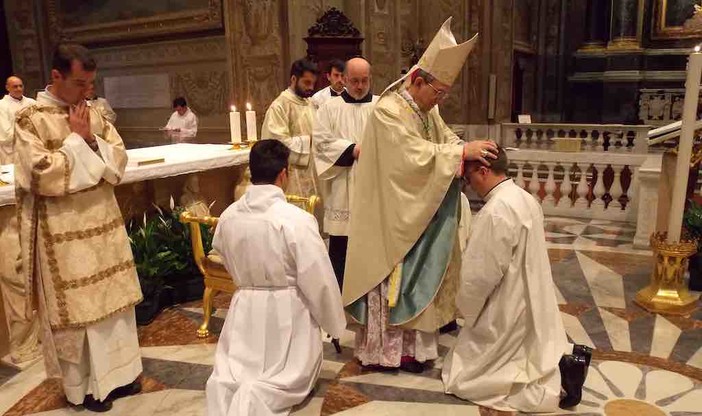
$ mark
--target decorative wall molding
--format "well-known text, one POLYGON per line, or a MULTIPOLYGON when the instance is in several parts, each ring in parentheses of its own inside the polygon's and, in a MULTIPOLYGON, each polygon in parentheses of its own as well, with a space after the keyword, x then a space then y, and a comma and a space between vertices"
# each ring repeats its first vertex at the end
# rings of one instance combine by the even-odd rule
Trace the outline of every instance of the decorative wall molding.
POLYGON ((239 108, 244 108, 248 101, 258 113, 259 126, 269 105, 278 95, 286 84, 289 63, 288 48, 288 17, 287 2, 282 0, 231 0, 225 2, 226 38, 228 53, 229 78, 231 87, 231 95, 227 100, 239 108))
POLYGON ((639 120, 644 124, 659 126, 666 125, 681 120, 685 93, 685 89, 679 88, 680 89, 673 88, 671 89, 640 89, 639 108, 639 120))
POLYGON ((213 71, 201 71, 197 72, 191 71, 187 72, 177 73, 171 76, 171 94, 173 97, 182 96, 187 97, 188 106, 192 108, 196 114, 202 116, 228 113, 229 109, 228 100, 228 92, 229 90, 227 72, 226 70, 213 71))
POLYGON ((25 94, 33 96, 34 91, 44 88, 47 79, 43 54, 43 46, 41 33, 40 20, 33 2, 24 0, 4 0, 8 34, 12 56, 14 73, 20 75, 24 82, 25 88, 25 94))
POLYGON ((219 36, 198 39, 173 41, 94 49, 92 51, 100 69, 108 69, 138 67, 155 67, 190 62, 226 61, 227 57, 227 45, 224 37, 219 36))
MULTIPOLYGON (((159 13, 153 16, 123 19, 102 23, 72 24, 66 24, 62 8, 61 0, 44 0, 49 30, 49 36, 53 44, 68 40, 88 44, 98 44, 102 42, 142 39, 147 39, 151 37, 174 34, 191 33, 223 28, 222 9, 222 0, 209 0, 200 7, 190 7, 185 10, 175 10, 164 13, 159 13)), ((124 7, 119 0, 108 0, 106 4, 101 4, 100 8, 115 7, 124 7)))

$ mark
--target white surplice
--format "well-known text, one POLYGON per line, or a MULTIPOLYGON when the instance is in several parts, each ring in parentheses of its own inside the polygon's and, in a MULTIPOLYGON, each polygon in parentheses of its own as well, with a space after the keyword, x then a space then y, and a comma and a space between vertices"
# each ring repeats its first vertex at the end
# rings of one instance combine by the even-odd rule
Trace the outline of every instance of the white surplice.
POLYGON ((311 98, 310 96, 310 101, 315 108, 315 109, 319 109, 323 105, 331 99, 341 94, 341 92, 336 92, 336 91, 332 94, 331 86, 326 86, 328 87, 323 88, 315 93, 311 98))
POLYGON ((326 233, 337 236, 347 236, 349 219, 350 203, 353 185, 355 163, 351 166, 340 166, 336 164, 342 155, 354 144, 360 144, 366 123, 379 97, 373 96, 369 102, 354 102, 347 94, 333 98, 319 108, 316 113, 313 133, 314 157, 315 166, 325 199, 324 206, 324 221, 323 228, 326 233))
POLYGON ((315 220, 310 214, 286 202, 282 189, 273 185, 251 185, 241 199, 226 209, 220 218, 212 245, 222 256, 225 266, 239 288, 233 297, 217 347, 214 370, 206 387, 208 416, 222 416, 287 415, 293 406, 302 402, 313 388, 322 368, 323 356, 321 328, 336 338, 341 336, 347 324, 336 280, 315 220))
POLYGON ((13 152, 14 126, 16 113, 20 110, 37 102, 30 98, 24 96, 18 100, 7 94, 0 101, 0 165, 13 163, 13 152))
POLYGON ((165 128, 167 130, 181 129, 179 132, 173 131, 169 132, 170 136, 177 141, 187 141, 196 137, 198 128, 198 118, 189 107, 182 116, 176 111, 172 113, 165 128))
POLYGON ((469 243, 463 253, 461 285, 456 302, 466 322, 455 345, 446 358, 442 373, 446 392, 489 408, 507 411, 548 412, 557 410, 560 397, 560 381, 559 362, 563 354, 572 353, 572 345, 568 344, 557 301, 545 240, 543 216, 539 202, 509 179, 494 188, 486 197, 486 204, 472 221, 469 243))

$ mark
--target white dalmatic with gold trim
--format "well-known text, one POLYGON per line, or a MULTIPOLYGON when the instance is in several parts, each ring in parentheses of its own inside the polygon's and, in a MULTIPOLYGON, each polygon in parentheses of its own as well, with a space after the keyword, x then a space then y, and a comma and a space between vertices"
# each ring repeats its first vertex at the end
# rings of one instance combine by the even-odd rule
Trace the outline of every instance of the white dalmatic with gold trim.
POLYGON ((207 383, 207 411, 210 416, 232 416, 287 415, 293 406, 302 402, 313 388, 322 368, 323 348, 320 327, 337 339, 343 334, 346 322, 337 283, 315 220, 310 214, 286 202, 283 190, 274 185, 251 185, 242 198, 225 210, 220 218, 213 241, 213 247, 221 254, 226 268, 239 288, 233 297, 217 347, 214 371, 207 383))
POLYGON ((485 205, 472 221, 469 243, 463 252, 460 289, 456 301, 465 322, 454 347, 446 357, 442 372, 446 392, 490 408, 506 411, 549 412, 558 410, 561 390, 559 364, 562 355, 572 353, 572 347, 567 340, 558 305, 545 241, 543 215, 540 206, 533 197, 510 180, 506 180, 494 188, 487 196, 485 205))
MULTIPOLYGON (((51 94, 48 87, 46 92, 39 93, 37 103, 19 112, 15 129, 15 171, 22 265, 27 293, 38 298, 39 312, 46 368, 49 377, 61 377, 68 400, 76 405, 82 403, 86 394, 91 394, 98 400, 104 400, 113 389, 133 382, 142 370, 133 305, 141 301, 142 296, 124 223, 114 195, 114 187, 121 180, 127 160, 124 144, 113 126, 94 109, 89 110, 90 126, 98 147, 94 151, 80 135, 71 132, 68 120, 68 105, 51 94)), ((27 302, 27 316, 32 312, 32 302, 27 302)))

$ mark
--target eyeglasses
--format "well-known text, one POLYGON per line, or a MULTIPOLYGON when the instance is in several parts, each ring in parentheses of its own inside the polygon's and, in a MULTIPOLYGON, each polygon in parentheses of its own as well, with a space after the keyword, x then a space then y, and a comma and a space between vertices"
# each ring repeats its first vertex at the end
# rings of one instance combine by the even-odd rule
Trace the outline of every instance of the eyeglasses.
POLYGON ((435 91, 437 98, 437 99, 441 100, 446 99, 449 95, 450 93, 447 91, 443 91, 439 90, 432 85, 431 83, 426 83, 435 91))

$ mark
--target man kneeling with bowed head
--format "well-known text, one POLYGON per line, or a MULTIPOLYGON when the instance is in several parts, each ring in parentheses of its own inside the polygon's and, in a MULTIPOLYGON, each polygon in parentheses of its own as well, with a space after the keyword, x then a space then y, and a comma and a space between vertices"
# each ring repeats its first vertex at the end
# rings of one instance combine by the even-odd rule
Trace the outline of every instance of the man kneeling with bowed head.
POLYGON ((302 402, 313 388, 321 370, 323 359, 322 341, 320 327, 337 339, 343 334, 346 324, 341 298, 333 270, 315 218, 303 210, 286 202, 284 191, 287 187, 289 149, 276 139, 256 142, 250 153, 250 167, 252 184, 243 197, 225 210, 220 219, 212 245, 222 256, 225 266, 238 288, 232 299, 217 348, 214 369, 206 387, 208 414, 220 416, 287 415, 293 406, 302 402))
POLYGON ((539 202, 507 177, 508 161, 505 151, 499 147, 497 157, 488 167, 477 162, 466 162, 464 176, 470 185, 486 203, 472 221, 470 238, 462 257, 461 285, 456 300, 458 308, 465 318, 465 324, 444 363, 442 376, 447 392, 481 405, 485 411, 553 412, 559 407, 568 408, 579 404, 591 353, 589 347, 568 344, 560 314, 545 241, 543 214, 539 202))

